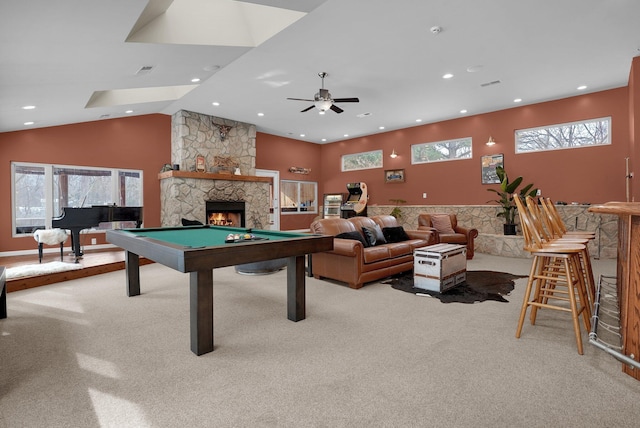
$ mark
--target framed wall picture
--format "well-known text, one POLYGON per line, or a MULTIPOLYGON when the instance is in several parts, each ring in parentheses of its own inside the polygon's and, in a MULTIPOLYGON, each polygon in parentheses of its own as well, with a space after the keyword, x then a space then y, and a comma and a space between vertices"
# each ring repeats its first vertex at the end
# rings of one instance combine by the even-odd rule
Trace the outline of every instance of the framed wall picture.
POLYGON ((206 171, 206 167, 205 158, 204 156, 197 156, 196 159, 196 171, 199 172, 204 172, 206 171))
POLYGON ((499 184, 500 181, 496 173, 496 167, 500 166, 504 168, 504 159, 503 154, 499 154, 495 155, 490 155, 482 156, 481 161, 482 180, 482 184, 499 184))
POLYGON ((403 169, 396 169, 394 170, 385 170, 385 183, 398 183, 405 182, 405 170, 403 169))

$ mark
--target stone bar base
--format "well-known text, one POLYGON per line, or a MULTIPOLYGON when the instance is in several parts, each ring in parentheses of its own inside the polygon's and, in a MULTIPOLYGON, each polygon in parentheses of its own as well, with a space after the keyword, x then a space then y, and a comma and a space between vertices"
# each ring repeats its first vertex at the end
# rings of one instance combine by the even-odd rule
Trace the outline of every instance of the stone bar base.
POLYGON ((481 253, 506 257, 526 258, 530 257, 529 253, 523 250, 523 246, 524 240, 522 236, 514 235, 487 234, 481 233, 475 240, 475 251, 481 253))

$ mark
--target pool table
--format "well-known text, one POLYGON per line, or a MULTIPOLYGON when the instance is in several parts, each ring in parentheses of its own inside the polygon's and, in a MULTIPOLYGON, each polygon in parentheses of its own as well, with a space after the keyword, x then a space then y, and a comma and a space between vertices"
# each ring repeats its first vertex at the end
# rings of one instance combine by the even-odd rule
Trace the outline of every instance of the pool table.
POLYGON ((287 270, 287 305, 288 319, 296 322, 305 319, 305 254, 333 250, 333 236, 321 235, 204 225, 196 226, 106 230, 107 241, 125 250, 127 296, 140 295, 139 255, 182 272, 190 272, 190 317, 191 349, 197 356, 213 351, 213 274, 212 269, 222 267, 288 257, 287 270), (236 234, 241 237, 249 231, 256 240, 226 242, 229 234, 236 234))

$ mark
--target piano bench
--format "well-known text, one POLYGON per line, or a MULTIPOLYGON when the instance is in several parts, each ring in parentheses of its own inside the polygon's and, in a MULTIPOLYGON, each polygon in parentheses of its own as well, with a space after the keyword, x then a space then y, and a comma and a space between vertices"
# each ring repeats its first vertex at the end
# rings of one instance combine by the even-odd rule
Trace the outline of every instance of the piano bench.
POLYGON ((43 244, 52 245, 60 245, 60 252, 61 262, 63 259, 63 250, 64 242, 67 240, 68 236, 66 231, 61 229, 39 229, 34 232, 34 238, 38 244, 39 263, 41 263, 43 255, 43 244))

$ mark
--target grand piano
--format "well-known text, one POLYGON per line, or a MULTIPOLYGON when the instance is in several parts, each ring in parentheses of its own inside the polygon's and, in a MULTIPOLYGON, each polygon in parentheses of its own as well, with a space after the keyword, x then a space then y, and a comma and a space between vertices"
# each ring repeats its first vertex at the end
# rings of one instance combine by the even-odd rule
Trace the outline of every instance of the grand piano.
POLYGON ((113 205, 94 205, 96 206, 75 208, 73 207, 62 207, 62 214, 58 217, 52 219, 52 227, 57 228, 71 230, 71 241, 72 247, 76 260, 82 256, 80 248, 80 240, 79 235, 81 230, 97 227, 99 223, 123 221, 135 221, 137 229, 141 226, 143 218, 143 207, 121 207, 113 205))

